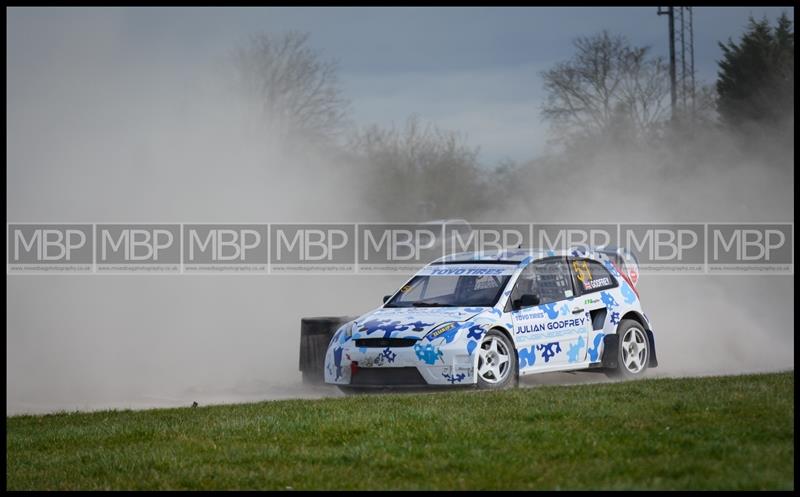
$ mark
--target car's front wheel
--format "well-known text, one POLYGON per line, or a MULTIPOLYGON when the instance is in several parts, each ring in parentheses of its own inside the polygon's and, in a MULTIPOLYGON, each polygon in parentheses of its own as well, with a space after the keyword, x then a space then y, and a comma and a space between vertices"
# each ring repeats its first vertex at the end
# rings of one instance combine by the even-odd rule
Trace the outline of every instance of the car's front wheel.
POLYGON ((487 389, 501 389, 515 386, 518 378, 516 357, 514 351, 513 345, 508 337, 498 330, 491 330, 484 335, 482 342, 476 350, 478 359, 477 370, 477 382, 478 388, 487 389))
POLYGON ((617 358, 618 367, 607 371, 608 375, 612 377, 624 379, 631 379, 643 376, 648 367, 648 362, 650 358, 650 353, 649 344, 646 333, 641 324, 636 321, 628 319, 623 319, 620 323, 617 332, 618 337, 617 358))

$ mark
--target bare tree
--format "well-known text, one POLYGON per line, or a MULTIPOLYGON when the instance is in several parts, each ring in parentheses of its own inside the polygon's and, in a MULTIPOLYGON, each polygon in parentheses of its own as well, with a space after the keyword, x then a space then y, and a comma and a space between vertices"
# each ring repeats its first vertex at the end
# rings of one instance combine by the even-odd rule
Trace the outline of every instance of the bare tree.
POLYGON ((606 30, 596 36, 578 38, 573 42, 577 52, 570 60, 559 63, 553 68, 542 73, 544 88, 547 94, 542 110, 543 118, 550 120, 555 130, 566 135, 581 134, 602 134, 624 130, 638 137, 653 132, 663 121, 668 109, 669 81, 667 67, 662 57, 649 57, 649 47, 632 47, 624 36, 611 36, 606 30))
POLYGON ((479 149, 468 146, 464 141, 464 137, 454 132, 442 130, 430 124, 423 125, 417 115, 411 115, 402 129, 371 126, 352 138, 350 148, 365 160, 368 167, 364 178, 367 185, 365 189, 366 201, 377 208, 386 220, 406 220, 454 217, 468 217, 482 210, 486 199, 485 177, 478 160, 479 149))
POLYGON ((260 34, 253 36, 248 44, 235 49, 233 57, 238 79, 245 94, 255 100, 273 132, 279 130, 289 133, 303 133, 316 137, 331 138, 340 132, 347 114, 348 102, 343 97, 338 81, 336 62, 322 60, 319 54, 308 46, 309 35, 305 33, 290 32, 280 35, 260 34))

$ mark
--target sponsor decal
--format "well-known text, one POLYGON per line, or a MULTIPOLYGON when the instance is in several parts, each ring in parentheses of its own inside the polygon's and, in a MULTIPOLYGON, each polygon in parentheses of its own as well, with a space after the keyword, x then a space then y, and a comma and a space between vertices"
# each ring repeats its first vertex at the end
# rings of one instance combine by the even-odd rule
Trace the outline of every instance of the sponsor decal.
POLYGON ((586 283, 584 283, 584 287, 588 289, 593 289, 612 285, 608 277, 597 278, 586 283))
POLYGON ((516 268, 511 265, 486 265, 466 264, 460 265, 448 264, 446 265, 436 265, 428 266, 419 271, 416 275, 441 276, 501 276, 513 274, 516 268))
POLYGON ((373 367, 379 367, 383 365, 385 358, 383 354, 381 354, 371 358, 363 358, 360 362, 360 367, 370 368, 373 367))
POLYGON ((456 325, 456 323, 449 323, 435 330, 428 334, 428 340, 432 340, 436 338, 453 329, 456 325))
POLYGON ((536 312, 534 313, 519 313, 515 315, 515 318, 519 320, 536 319, 544 318, 545 314, 544 312, 536 312))
POLYGON ((568 328, 575 328, 584 326, 586 319, 585 317, 581 318, 576 318, 557 321, 552 321, 545 323, 535 323, 531 325, 525 325, 517 326, 516 330, 516 334, 521 334, 538 332, 548 330, 558 330, 568 328))
POLYGON ((574 261, 572 262, 575 275, 578 280, 582 282, 584 289, 591 289, 590 283, 592 278, 591 273, 589 269, 588 264, 586 260, 579 261, 574 261))

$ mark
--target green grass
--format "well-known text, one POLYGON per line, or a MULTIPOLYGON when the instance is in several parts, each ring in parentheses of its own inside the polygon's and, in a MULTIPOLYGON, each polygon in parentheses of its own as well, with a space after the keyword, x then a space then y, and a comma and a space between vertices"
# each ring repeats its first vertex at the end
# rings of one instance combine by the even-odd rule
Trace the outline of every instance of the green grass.
POLYGON ((7 417, 7 485, 8 489, 374 489, 794 489, 794 374, 789 373, 683 379, 653 379, 622 383, 552 386, 497 392, 460 391, 429 394, 392 394, 177 409, 80 413, 7 417))

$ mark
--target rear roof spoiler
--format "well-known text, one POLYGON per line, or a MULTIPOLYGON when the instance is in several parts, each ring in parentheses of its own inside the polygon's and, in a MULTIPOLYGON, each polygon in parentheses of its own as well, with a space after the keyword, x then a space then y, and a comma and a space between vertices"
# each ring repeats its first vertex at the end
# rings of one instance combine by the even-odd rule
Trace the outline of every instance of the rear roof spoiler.
POLYGON ((608 257, 627 278, 634 287, 637 285, 639 277, 639 263, 637 257, 630 251, 622 247, 612 246, 591 247, 587 245, 578 245, 571 248, 572 252, 580 252, 587 253, 594 252, 602 254, 608 257))

